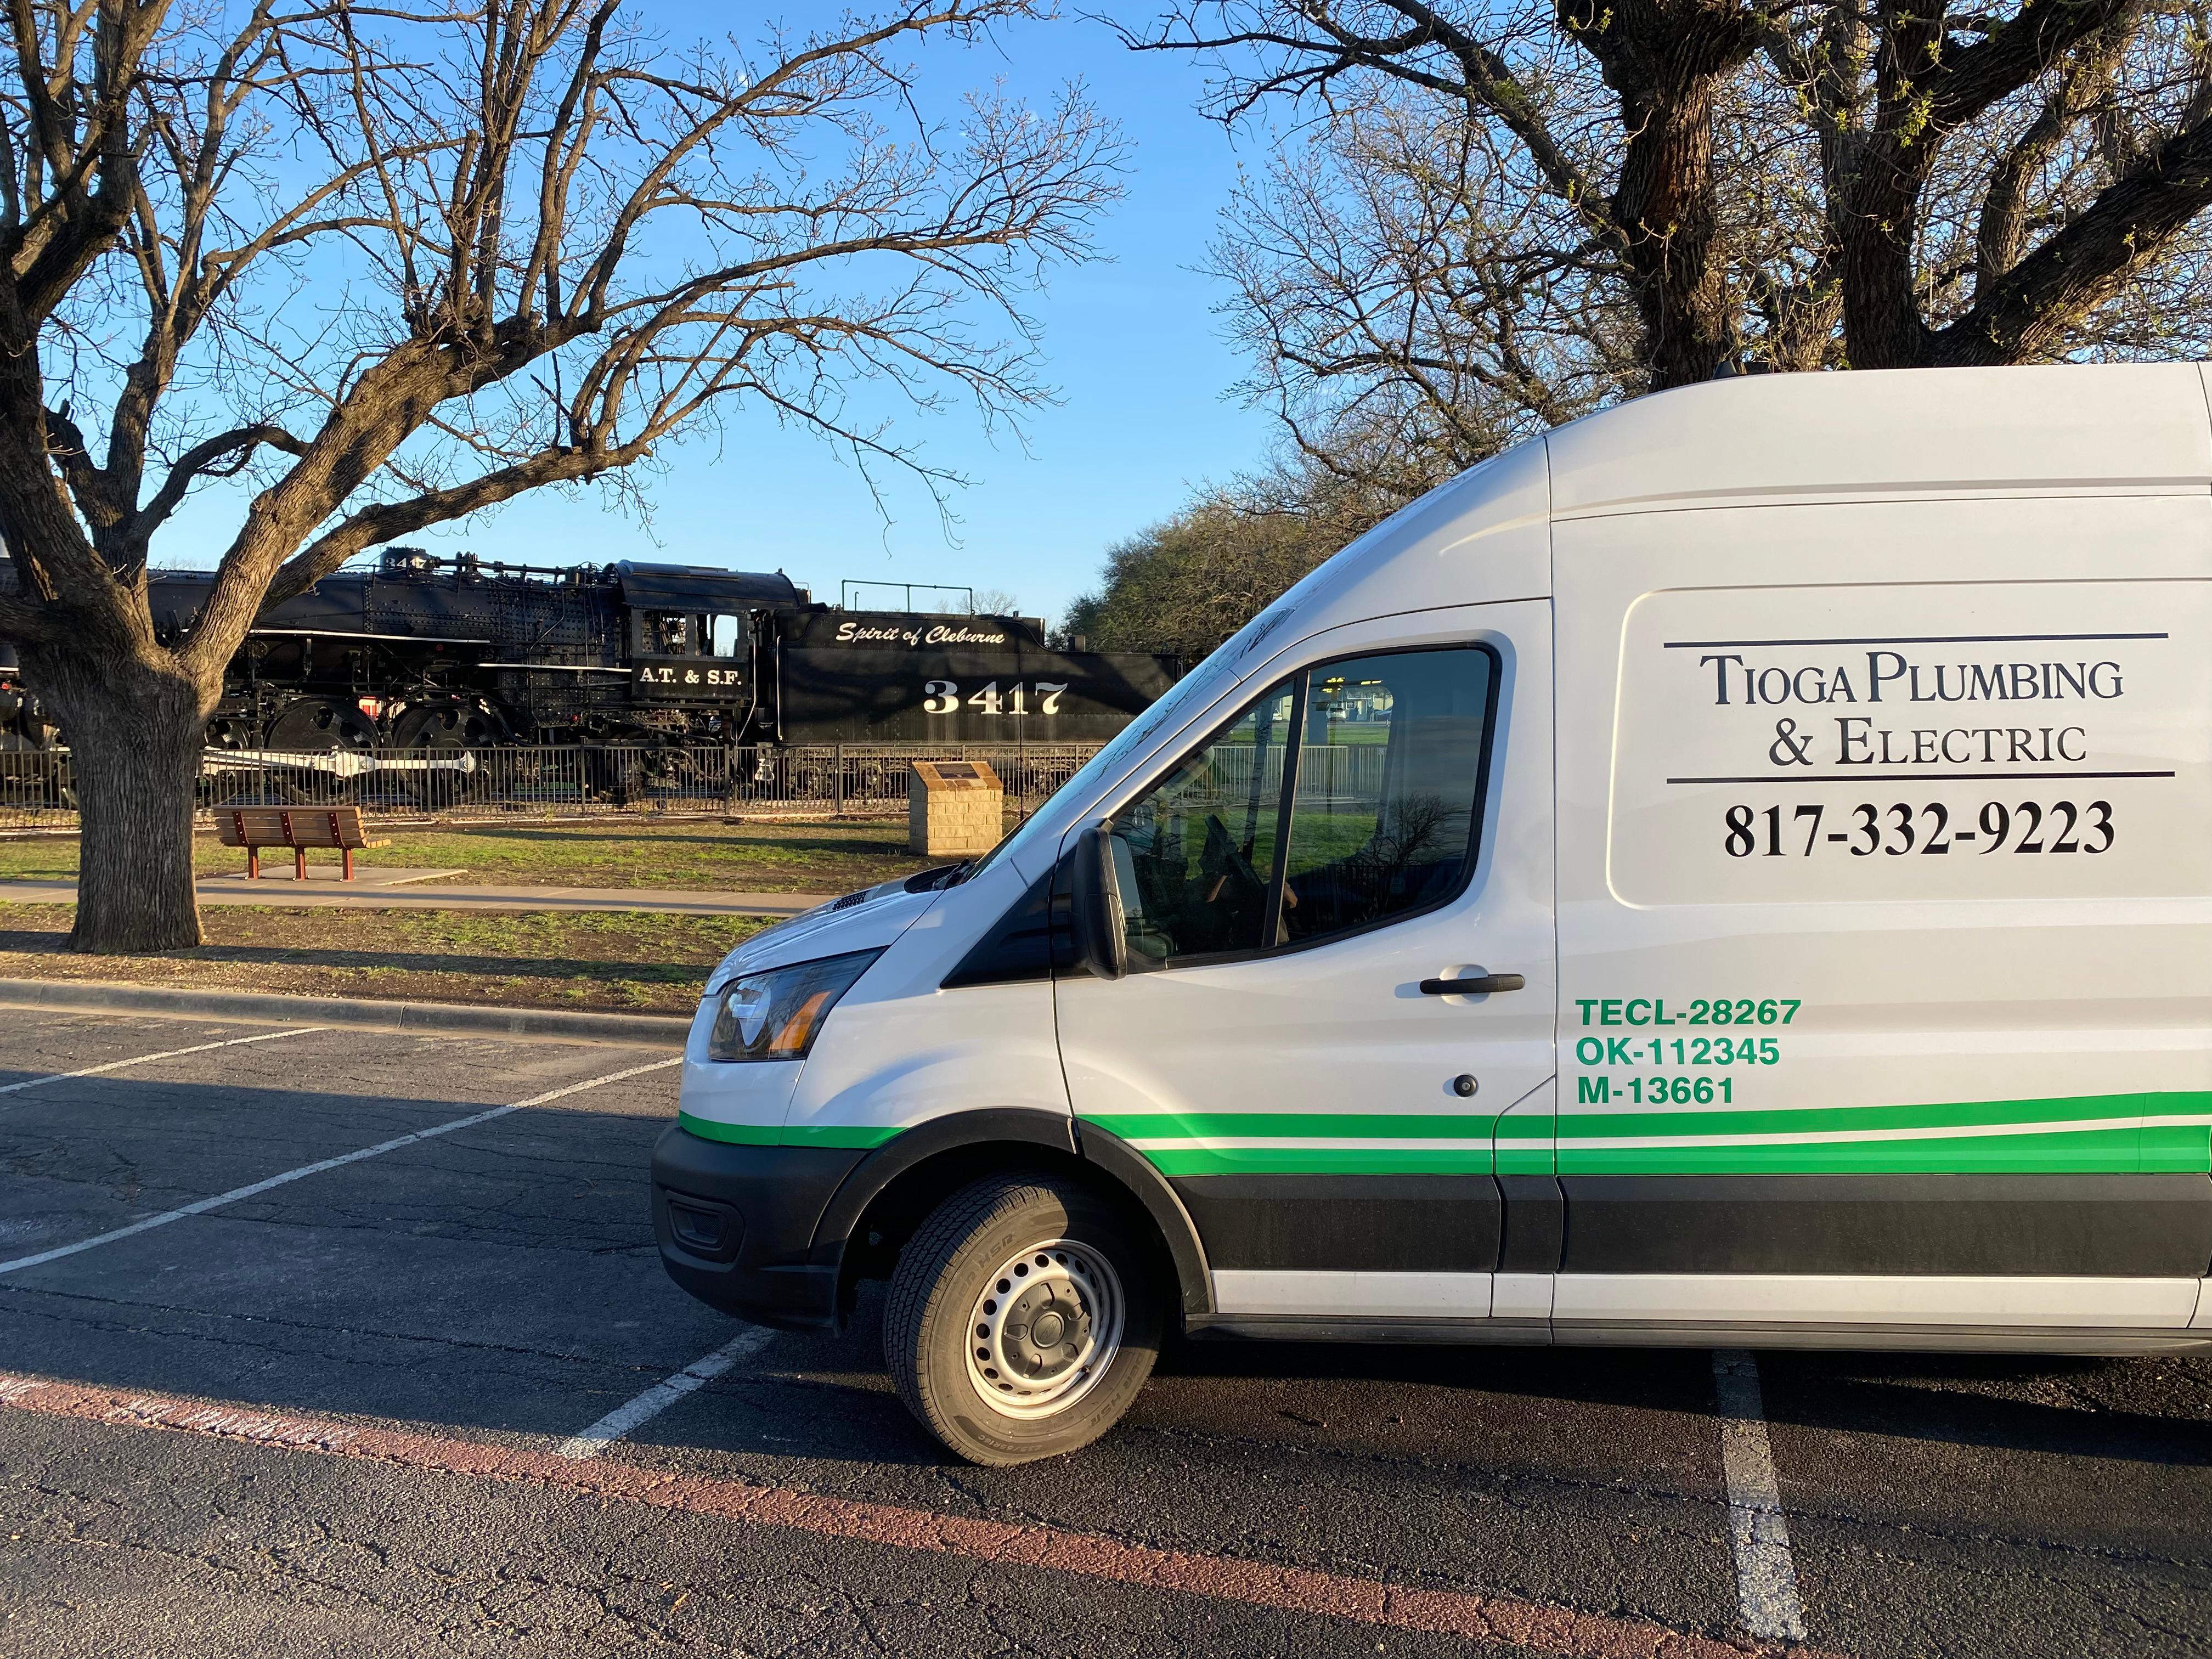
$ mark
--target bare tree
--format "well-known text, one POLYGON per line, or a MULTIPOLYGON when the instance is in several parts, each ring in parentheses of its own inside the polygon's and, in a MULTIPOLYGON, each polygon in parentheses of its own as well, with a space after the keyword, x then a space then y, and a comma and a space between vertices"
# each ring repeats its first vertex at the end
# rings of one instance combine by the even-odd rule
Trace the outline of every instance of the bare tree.
POLYGON ((1969 12, 1848 0, 1650 0, 1595 8, 1556 0, 1188 0, 1126 40, 1141 49, 1199 52, 1211 66, 1212 112, 1262 137, 1270 152, 1227 205, 1212 258, 1234 335, 1254 362, 1243 392, 1281 416, 1293 459, 1225 488, 1200 487, 1181 511, 1111 550, 1099 589, 1076 602, 1064 627, 1117 648, 1209 649, 1313 565, 1399 506, 1514 441, 1620 398, 1721 373, 2212 354, 2212 173, 2188 159, 2212 128, 2212 6, 2203 0, 2032 0, 1969 12))
POLYGON ((1216 111, 1234 121, 1274 98, 1334 108, 1340 97, 1366 100, 1378 80, 1422 92, 1449 106, 1526 202, 1527 251, 1557 267, 1577 264, 1613 282, 1638 318, 1639 354, 1654 386, 1705 379, 1732 346, 1729 301, 1718 253, 1712 133, 1714 103, 1729 79, 1758 52, 1768 13, 1748 0, 1184 0, 1133 45, 1205 52, 1220 70, 1216 111))
POLYGON ((2202 216, 2212 199, 2212 101, 2204 8, 2191 0, 2023 0, 1969 9, 1925 0, 1182 0, 1131 44, 1203 54, 1216 71, 1213 109, 1231 122, 1283 102, 1324 128, 1305 177, 1281 169, 1244 204, 1225 246, 1250 320, 1293 393, 1388 383, 1449 426, 1448 403, 1486 426, 1503 410, 1549 421, 1608 376, 1626 392, 1681 385, 1734 368, 1926 366, 2038 361, 2084 349, 2124 352, 2186 349, 2208 332, 2202 216), (1377 177, 1393 180, 1395 200, 1373 199, 1377 177))
POLYGON ((1796 30, 1771 56, 1779 81, 1802 88, 1813 116, 1829 234, 1823 257, 1842 307, 1841 343, 1852 368, 2012 364, 2091 351, 2102 355, 2194 355, 2212 331, 2203 212, 2212 203, 2212 15, 2203 4, 2104 0, 2067 5, 2030 0, 2002 16, 1893 5, 1869 15, 1839 5, 1796 30))
POLYGON ((1565 258, 1553 247, 1551 210, 1482 129, 1431 94, 1384 82, 1337 88, 1329 118, 1291 137, 1239 188, 1224 216, 1211 266, 1231 290, 1224 311, 1255 370, 1240 389, 1253 401, 1272 404, 1308 462, 1395 505, 1517 441, 1621 396, 1642 381, 1638 324, 1609 267, 1582 252, 1565 258))
POLYGON ((0 625, 76 754, 84 843, 74 943, 85 950, 158 950, 198 943, 189 823, 203 736, 227 665, 264 605, 303 592, 360 550, 543 488, 609 481, 741 398, 844 442, 860 458, 922 465, 849 394, 869 380, 928 410, 957 394, 994 418, 1040 395, 1020 294, 1045 259, 1080 254, 1090 221, 1115 191, 1118 141, 1074 92, 1042 112, 977 95, 946 123, 926 119, 901 50, 1039 12, 1042 0, 896 0, 759 42, 675 51, 630 20, 620 0, 11 0, 0 17, 16 70, 0 99, 0 521, 15 578, 0 625), (181 639, 158 639, 146 599, 151 543, 196 484, 244 472, 259 485, 222 558, 210 598, 181 639))

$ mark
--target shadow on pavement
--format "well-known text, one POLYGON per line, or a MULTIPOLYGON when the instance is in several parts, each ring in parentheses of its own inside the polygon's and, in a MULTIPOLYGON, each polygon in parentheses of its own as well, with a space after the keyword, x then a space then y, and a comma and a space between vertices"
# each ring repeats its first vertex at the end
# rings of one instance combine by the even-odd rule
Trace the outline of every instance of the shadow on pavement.
MULTIPOLYGON (((0 1280, 0 1366, 91 1383, 246 1400, 276 1409, 392 1417, 479 1430, 567 1434, 728 1339, 735 1326, 677 1291, 661 1271, 648 1220, 647 1158, 666 1116, 559 1107, 535 1109, 281 1188, 243 1203, 0 1280)), ((0 1096, 0 1258, 27 1253, 481 1109, 483 1103, 106 1079, 0 1096)), ((1768 1358, 1767 1413, 1773 1422, 1912 1440, 2182 1466, 2212 1464, 2212 1421, 2128 1407, 2017 1397, 2054 1379, 2109 1379, 2135 1362, 2038 1358, 1799 1353, 1768 1358)), ((1212 1409, 1211 1383, 1327 1382, 1340 1401, 1404 1389, 1701 1415, 1711 1407, 1710 1364, 1701 1350, 1328 1345, 1176 1340, 1164 1353, 1152 1396, 1212 1409)), ((845 1334, 781 1335, 757 1367, 796 1394, 770 1422, 732 1415, 728 1444, 830 1460, 942 1462, 884 1383, 872 1288, 845 1334)), ((1325 1426, 1292 1405, 1261 1413, 1284 1434, 1325 1426)))

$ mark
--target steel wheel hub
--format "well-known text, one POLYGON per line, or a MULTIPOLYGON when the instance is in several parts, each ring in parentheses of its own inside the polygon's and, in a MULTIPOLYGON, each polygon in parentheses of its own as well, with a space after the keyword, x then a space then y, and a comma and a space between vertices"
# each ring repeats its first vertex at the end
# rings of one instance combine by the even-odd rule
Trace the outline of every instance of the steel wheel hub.
POLYGON ((998 1413, 1019 1418, 1043 1417, 1068 1408, 1106 1373, 1118 1351, 1122 1325, 1122 1291, 1110 1262, 1090 1246, 1062 1239, 1042 1242, 1011 1258, 988 1280, 973 1309, 969 1330, 969 1376, 978 1395, 998 1413))

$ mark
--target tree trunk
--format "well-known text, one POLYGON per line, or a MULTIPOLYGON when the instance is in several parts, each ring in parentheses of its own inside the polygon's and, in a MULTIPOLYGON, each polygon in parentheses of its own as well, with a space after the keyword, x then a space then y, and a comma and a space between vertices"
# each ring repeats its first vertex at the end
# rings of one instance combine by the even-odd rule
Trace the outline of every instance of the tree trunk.
POLYGON ((1719 234, 1711 124, 1719 85, 1756 49, 1758 12, 1736 0, 1555 0, 1558 18, 1577 44, 1597 58, 1606 83, 1618 96, 1626 141, 1612 204, 1642 328, 1650 391, 1706 380, 1739 354, 1738 330, 1719 234))
POLYGON ((1913 234, 1923 180, 1922 156, 1912 157, 1910 165, 1887 143, 1868 144, 1859 155, 1860 173, 1842 186, 1843 211, 1832 216, 1840 233, 1838 270, 1841 284, 1846 354, 1851 368, 1880 369, 1926 367, 1930 363, 1935 338, 1923 320, 1913 268, 1913 234))
POLYGON ((60 720, 79 801, 81 843, 78 898, 70 948, 87 952, 139 953, 191 948, 202 941, 193 878, 192 811, 204 738, 201 699, 189 680, 169 664, 109 661, 93 665, 68 650, 25 650, 27 678, 60 720))
POLYGON ((1735 335, 1724 269, 1716 246, 1717 214, 1712 173, 1713 80, 1693 73, 1641 106, 1624 98, 1624 117, 1632 127, 1614 206, 1630 240, 1628 252, 1650 368, 1650 389, 1656 391, 1707 380, 1735 355, 1735 335))

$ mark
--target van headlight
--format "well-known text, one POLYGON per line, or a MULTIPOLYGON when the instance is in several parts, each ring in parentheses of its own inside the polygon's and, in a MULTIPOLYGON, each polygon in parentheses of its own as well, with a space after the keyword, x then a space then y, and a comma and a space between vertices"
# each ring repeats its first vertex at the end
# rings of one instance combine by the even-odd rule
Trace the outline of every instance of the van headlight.
POLYGON ((746 975, 727 982, 717 994, 716 1012, 708 1045, 708 1059, 720 1061, 799 1060, 807 1055, 828 1012, 881 953, 879 950, 852 953, 746 975))

